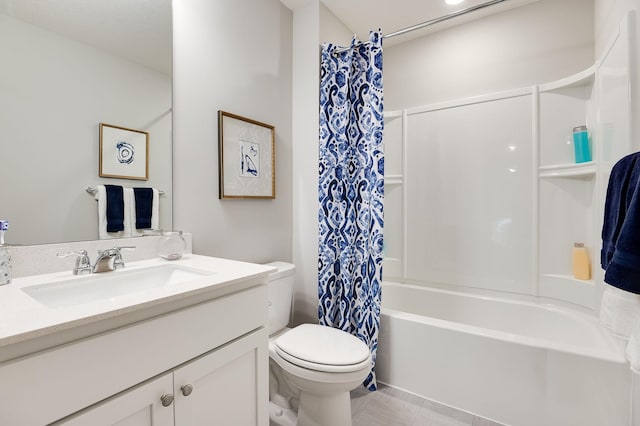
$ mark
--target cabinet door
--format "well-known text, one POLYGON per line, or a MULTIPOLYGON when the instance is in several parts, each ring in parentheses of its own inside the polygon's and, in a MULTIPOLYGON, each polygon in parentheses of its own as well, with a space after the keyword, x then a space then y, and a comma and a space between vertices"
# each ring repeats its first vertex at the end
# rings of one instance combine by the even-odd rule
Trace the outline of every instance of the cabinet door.
POLYGON ((173 375, 169 373, 158 378, 117 395, 102 403, 84 410, 68 419, 61 421, 55 424, 70 426, 99 426, 103 425, 132 426, 172 426, 174 422, 173 403, 169 404, 165 407, 160 400, 165 395, 171 395, 173 387, 173 375))
POLYGON ((268 426, 268 337, 266 329, 260 329, 199 358, 174 371, 175 417, 176 425, 187 426, 215 425, 220 426, 268 426))

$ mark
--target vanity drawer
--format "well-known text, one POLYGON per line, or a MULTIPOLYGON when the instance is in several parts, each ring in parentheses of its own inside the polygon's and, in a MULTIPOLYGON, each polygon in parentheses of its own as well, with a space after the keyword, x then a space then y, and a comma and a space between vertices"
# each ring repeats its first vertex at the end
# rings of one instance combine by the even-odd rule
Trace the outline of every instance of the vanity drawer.
POLYGON ((185 362, 265 325, 267 320, 267 290, 265 284, 248 289, 138 323, 12 361, 0 365, 0 424, 40 425, 52 422, 173 368, 185 362))

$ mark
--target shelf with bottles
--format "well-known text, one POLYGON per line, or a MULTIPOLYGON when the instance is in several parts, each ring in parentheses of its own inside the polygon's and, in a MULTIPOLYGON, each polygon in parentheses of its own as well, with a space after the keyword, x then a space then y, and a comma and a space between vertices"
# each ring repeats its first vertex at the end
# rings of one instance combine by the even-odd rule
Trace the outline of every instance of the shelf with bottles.
MULTIPOLYGON (((539 160, 542 172, 546 172, 545 168, 563 168, 575 162, 575 156, 573 136, 573 129, 584 124, 587 128, 591 153, 593 153, 593 131, 595 120, 595 66, 562 80, 538 86, 539 100, 539 160)), ((545 173, 545 178, 550 176, 545 173)))
POLYGON ((591 276, 594 275, 594 260, 597 256, 597 234, 595 230, 596 216, 596 177, 594 164, 569 165, 541 168, 540 177, 547 177, 539 180, 539 208, 538 271, 539 295, 572 302, 591 308, 595 298, 594 280, 578 280, 573 277, 573 253, 574 243, 579 242, 583 243, 587 249, 591 263, 591 276))

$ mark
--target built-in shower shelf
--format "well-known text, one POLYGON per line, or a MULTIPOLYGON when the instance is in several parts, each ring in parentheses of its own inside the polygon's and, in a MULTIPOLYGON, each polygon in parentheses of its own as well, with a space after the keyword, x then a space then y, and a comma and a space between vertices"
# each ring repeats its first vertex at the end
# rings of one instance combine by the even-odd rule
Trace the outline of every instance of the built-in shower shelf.
POLYGON ((548 166, 543 166, 539 168, 539 176, 542 178, 565 177, 584 177, 595 176, 596 172, 596 164, 593 160, 589 162, 565 164, 561 164, 548 166))
POLYGON ((573 275, 555 274, 543 274, 543 276, 555 280, 571 281, 577 284, 587 285, 594 286, 595 284, 594 280, 586 280, 576 279, 573 275))
POLYGON ((393 111, 386 111, 382 114, 385 119, 402 117, 403 113, 403 111, 401 110, 397 110, 393 111))
POLYGON ((595 280, 583 280, 575 279, 573 275, 555 274, 542 274, 539 278, 539 289, 540 295, 547 297, 551 297, 556 299, 569 301, 595 310, 595 299, 594 295, 595 287, 595 280))
POLYGON ((402 185, 403 183, 403 176, 401 175, 387 175, 384 177, 384 181, 385 185, 402 185))
POLYGON ((594 84, 595 78, 596 65, 592 65, 592 66, 580 72, 557 81, 540 85, 539 88, 540 92, 544 92, 567 88, 573 87, 590 86, 594 84))

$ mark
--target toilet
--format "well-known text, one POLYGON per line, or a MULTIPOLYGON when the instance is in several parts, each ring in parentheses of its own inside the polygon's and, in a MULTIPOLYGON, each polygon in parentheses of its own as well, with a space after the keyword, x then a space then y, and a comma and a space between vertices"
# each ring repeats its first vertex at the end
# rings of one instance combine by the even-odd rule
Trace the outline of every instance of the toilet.
POLYGON ((371 370, 371 356, 368 346, 358 338, 341 330, 315 324, 303 324, 291 329, 287 328, 291 316, 292 308, 295 266, 285 262, 274 262, 267 264, 278 269, 269 276, 268 285, 269 312, 268 317, 269 347, 269 376, 270 426, 351 426, 351 412, 350 391, 362 383, 371 370))

